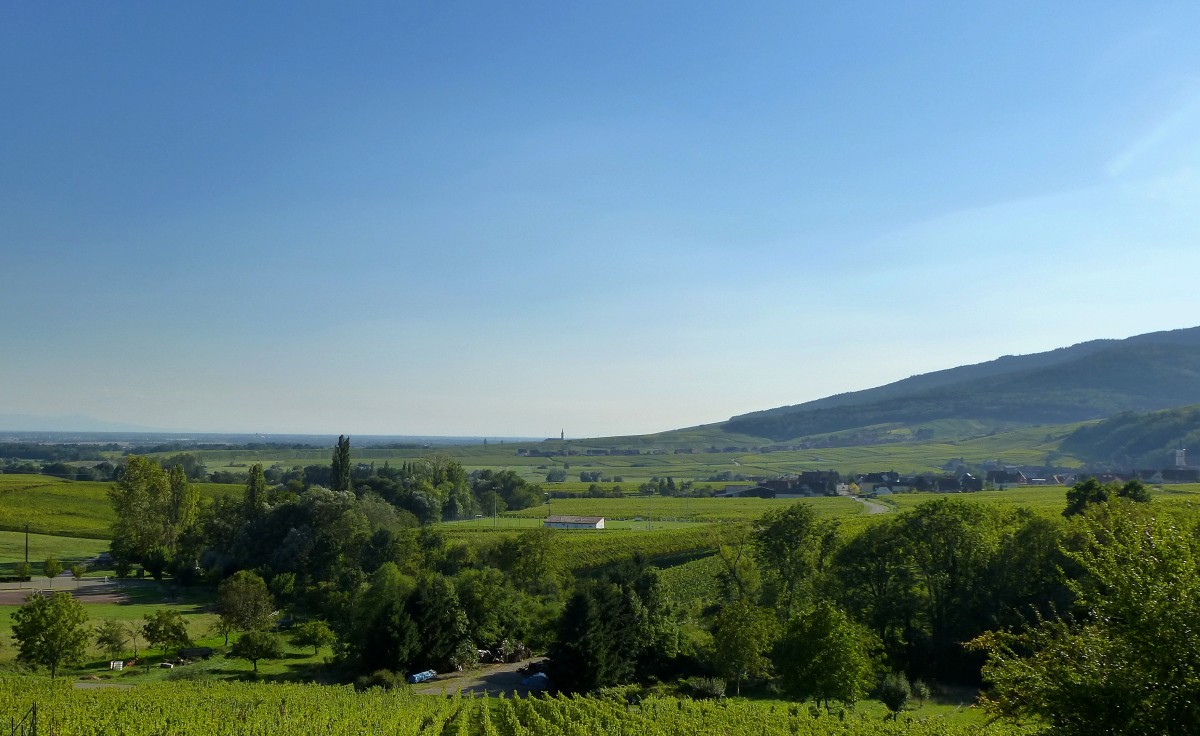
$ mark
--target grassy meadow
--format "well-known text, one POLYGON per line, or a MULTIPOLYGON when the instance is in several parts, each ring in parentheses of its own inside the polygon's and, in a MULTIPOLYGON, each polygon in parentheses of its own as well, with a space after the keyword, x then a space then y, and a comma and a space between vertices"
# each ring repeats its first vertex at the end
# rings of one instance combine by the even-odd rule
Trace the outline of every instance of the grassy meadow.
POLYGON ((745 521, 757 518, 769 510, 787 507, 802 500, 815 507, 820 515, 827 518, 855 516, 865 513, 864 505, 846 497, 818 497, 798 499, 722 498, 688 498, 638 495, 619 498, 579 498, 553 499, 550 503, 514 512, 512 516, 528 518, 543 518, 550 514, 559 515, 602 516, 617 520, 673 520, 695 522, 745 521))
MULTIPOLYGON (((108 538, 114 515, 107 493, 112 484, 107 482, 75 481, 40 475, 0 474, 0 530, 23 531, 27 524, 30 531, 48 535, 102 539, 108 538)), ((211 499, 221 495, 242 493, 242 489, 235 485, 201 483, 193 485, 200 490, 201 499, 211 499)))
MULTIPOLYGON (((57 557, 67 571, 72 564, 95 558, 99 554, 107 550, 109 544, 106 540, 57 536, 31 533, 28 537, 28 555, 33 575, 40 575, 43 561, 52 556, 57 557)), ((26 551, 26 535, 21 532, 0 531, 0 576, 14 574, 15 565, 24 560, 26 551)))

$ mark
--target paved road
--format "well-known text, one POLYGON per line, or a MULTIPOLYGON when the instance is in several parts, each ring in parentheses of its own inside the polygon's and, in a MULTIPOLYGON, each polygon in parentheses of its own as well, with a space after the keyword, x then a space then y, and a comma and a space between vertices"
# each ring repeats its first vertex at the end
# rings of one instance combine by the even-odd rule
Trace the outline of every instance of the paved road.
POLYGON ((85 603, 111 603, 125 600, 127 591, 136 586, 157 584, 151 580, 124 580, 119 583, 115 577, 104 578, 98 577, 91 577, 76 581, 68 573, 54 579, 52 590, 49 579, 36 575, 29 583, 0 583, 0 605, 20 605, 30 593, 37 591, 58 592, 63 591, 71 593, 85 603))
POLYGON ((888 506, 857 497, 853 498, 866 506, 866 513, 869 515, 887 513, 893 510, 888 506))

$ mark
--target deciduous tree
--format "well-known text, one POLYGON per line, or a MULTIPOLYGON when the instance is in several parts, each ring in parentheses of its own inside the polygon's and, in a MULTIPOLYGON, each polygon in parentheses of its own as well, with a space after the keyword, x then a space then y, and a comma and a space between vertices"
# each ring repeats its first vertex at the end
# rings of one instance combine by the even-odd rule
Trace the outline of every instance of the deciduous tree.
POLYGON ((189 646, 191 642, 184 619, 178 611, 171 609, 159 609, 151 613, 145 614, 141 632, 150 647, 159 649, 165 654, 169 649, 189 646))
POLYGON ((221 583, 218 592, 218 613, 233 629, 243 631, 263 629, 269 627, 274 609, 274 602, 266 584, 261 577, 250 571, 242 570, 231 576, 221 583))
POLYGON ((825 562, 833 551, 837 528, 833 522, 819 519, 812 504, 798 503, 784 509, 771 510, 755 523, 755 551, 769 586, 769 599, 773 601, 781 621, 786 623, 812 594, 817 577, 824 569, 825 562))
POLYGON ((853 704, 866 695, 874 683, 874 667, 871 652, 879 647, 869 631, 849 620, 845 613, 824 601, 809 612, 795 618, 780 643, 777 669, 784 687, 790 694, 802 700, 813 699, 828 705, 831 699, 853 704))
POLYGON ((336 641, 336 637, 327 623, 321 620, 310 620, 298 624, 291 629, 291 642, 297 646, 312 647, 315 656, 321 647, 332 646, 336 641))
POLYGON ((129 634, 125 624, 113 619, 107 619, 96 628, 96 644, 113 660, 119 659, 124 652, 129 639, 129 634))
POLYGON ((745 678, 767 676, 771 671, 771 662, 768 655, 777 638, 778 627, 777 620, 770 610, 756 605, 747 598, 741 598, 725 605, 715 619, 713 631, 715 662, 722 676, 736 680, 736 692, 740 695, 740 684, 745 678))
POLYGON ((55 557, 51 556, 44 561, 43 566, 43 574, 49 579, 51 588, 53 588, 53 580, 63 572, 63 564, 55 557))
POLYGON ((1122 501, 1086 511, 1081 522, 1083 544, 1066 552, 1082 571, 1070 584, 1082 614, 1072 618, 1042 618, 1024 632, 993 632, 977 638, 973 645, 989 654, 982 675, 993 684, 984 705, 999 716, 1037 718, 1065 736, 1092 734, 1193 734, 1200 719, 1200 649, 1195 622, 1200 619, 1200 543, 1194 529, 1184 528, 1137 508, 1132 502, 1122 501))
POLYGON ((49 667, 52 679, 60 667, 76 664, 84 658, 89 637, 86 613, 82 605, 68 592, 58 592, 50 596, 30 595, 25 604, 12 614, 12 631, 19 648, 18 659, 34 665, 49 667))
POLYGON ((280 659, 283 655, 283 648, 279 637, 273 633, 256 630, 244 632, 230 649, 230 656, 252 662, 253 672, 257 675, 257 663, 261 660, 280 659))

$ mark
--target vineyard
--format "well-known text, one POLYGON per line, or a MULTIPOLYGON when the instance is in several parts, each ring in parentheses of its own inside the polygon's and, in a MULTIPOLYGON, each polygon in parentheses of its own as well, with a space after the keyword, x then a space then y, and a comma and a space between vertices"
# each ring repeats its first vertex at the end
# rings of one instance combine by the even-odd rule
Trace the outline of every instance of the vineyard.
POLYGON ((1005 726, 986 727, 934 718, 923 721, 903 715, 896 722, 852 710, 827 713, 801 705, 739 701, 701 701, 653 696, 634 706, 615 699, 557 696, 508 699, 416 696, 406 692, 372 690, 360 694, 347 687, 234 683, 175 683, 132 688, 72 689, 69 684, 11 678, 0 680, 0 720, 7 724, 29 719, 35 703, 38 732, 69 736, 173 734, 177 736, 320 733, 329 736, 368 734, 478 736, 633 734, 693 736, 704 734, 813 736, 828 734, 854 736, 871 734, 955 736, 959 734, 1014 735, 1025 731, 1005 726))

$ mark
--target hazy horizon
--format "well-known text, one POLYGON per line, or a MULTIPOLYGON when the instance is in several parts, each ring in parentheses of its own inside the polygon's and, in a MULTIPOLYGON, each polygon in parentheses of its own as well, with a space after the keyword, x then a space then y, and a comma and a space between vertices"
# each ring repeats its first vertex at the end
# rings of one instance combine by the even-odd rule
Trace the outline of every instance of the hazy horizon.
POLYGON ((478 7, 374 3, 328 6, 215 3, 198 5, 50 4, 0 6, 0 88, 7 103, 0 121, 0 215, 1 415, 83 416, 112 424, 220 432, 539 437, 643 434, 716 422, 740 414, 885 384, 916 374, 1079 343, 1191 326, 1200 261, 1200 5, 1061 6, 1032 3, 699 6, 681 3, 478 7))

